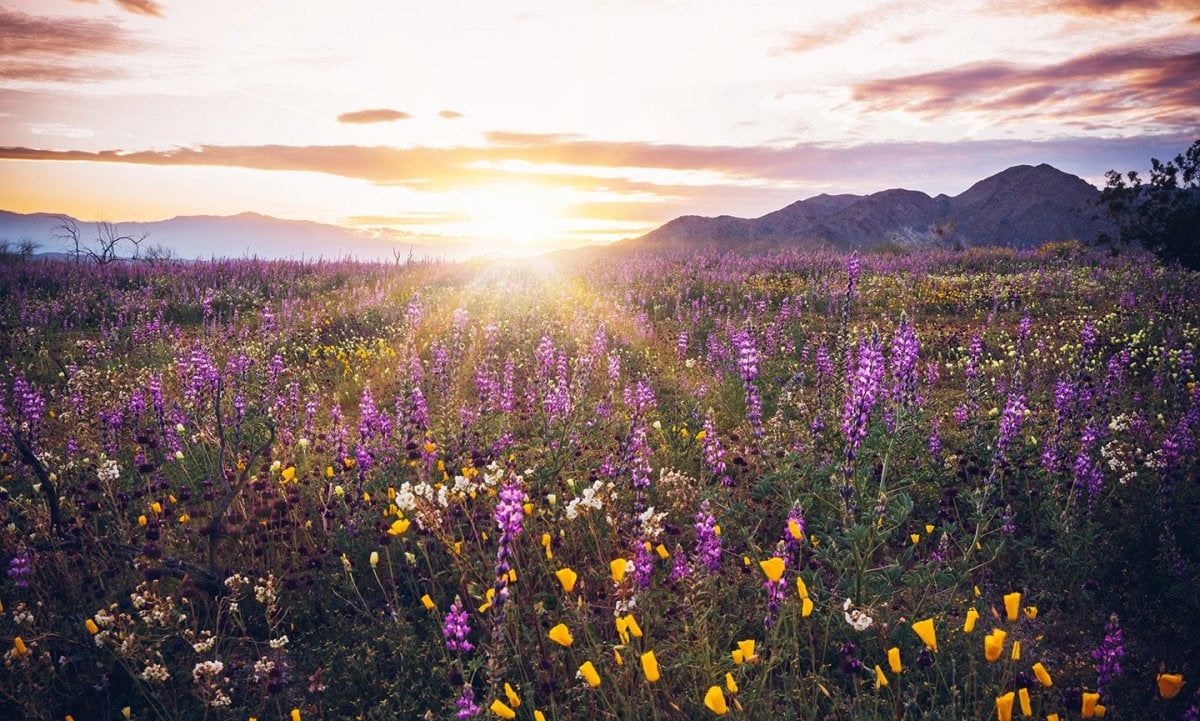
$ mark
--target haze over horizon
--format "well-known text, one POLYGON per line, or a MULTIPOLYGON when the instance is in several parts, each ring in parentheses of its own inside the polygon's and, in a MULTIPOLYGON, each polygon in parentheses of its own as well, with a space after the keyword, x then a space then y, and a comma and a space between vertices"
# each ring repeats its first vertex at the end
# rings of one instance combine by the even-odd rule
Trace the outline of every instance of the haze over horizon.
POLYGON ((1200 10, 1189 0, 972 0, 948 10, 905 0, 855 1, 824 9, 772 2, 646 2, 478 3, 344 5, 299 1, 182 3, 165 0, 13 0, 0 5, 0 208, 17 212, 61 212, 88 219, 151 221, 182 215, 256 213, 385 231, 412 242, 521 254, 638 236, 683 213, 757 216, 818 193, 868 193, 896 186, 955 196, 976 181, 1012 165, 1048 163, 1100 186, 1106 169, 1145 168, 1150 157, 1174 157, 1200 134, 1200 10))

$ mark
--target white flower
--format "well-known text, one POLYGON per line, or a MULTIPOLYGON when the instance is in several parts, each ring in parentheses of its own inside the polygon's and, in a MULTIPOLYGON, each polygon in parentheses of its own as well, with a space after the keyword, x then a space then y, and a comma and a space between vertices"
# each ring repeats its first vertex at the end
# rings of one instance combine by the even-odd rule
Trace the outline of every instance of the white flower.
POLYGON ((851 599, 847 598, 843 605, 844 611, 844 617, 847 623, 853 627, 856 631, 863 631, 871 627, 873 623, 873 618, 859 610, 852 608, 853 604, 851 599))
POLYGON ((284 635, 279 638, 270 640, 269 644, 272 649, 280 649, 286 646, 289 642, 287 635, 284 635))

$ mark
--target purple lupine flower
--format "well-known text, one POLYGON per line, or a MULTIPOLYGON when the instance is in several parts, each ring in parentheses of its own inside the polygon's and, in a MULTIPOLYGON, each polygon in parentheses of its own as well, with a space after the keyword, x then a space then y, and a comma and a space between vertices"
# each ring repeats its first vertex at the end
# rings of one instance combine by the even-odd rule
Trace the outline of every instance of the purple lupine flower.
POLYGON ((673 565, 670 577, 671 581, 676 581, 688 576, 691 572, 686 555, 681 546, 677 545, 673 555, 673 565))
POLYGON ((468 683, 463 686, 460 696, 455 702, 457 707, 456 718, 461 719, 467 719, 476 716, 480 713, 481 709, 475 702, 475 694, 472 686, 468 683))
POLYGON ((1102 469, 1092 457, 1092 450, 1099 436, 1098 428, 1094 422, 1089 422, 1084 428, 1080 442, 1080 448, 1073 466, 1075 494, 1080 495, 1086 490, 1089 505, 1093 504, 1096 500, 1103 487, 1103 476, 1102 469))
POLYGON ((755 438, 761 438, 763 434, 762 423, 762 402, 759 390, 754 381, 758 375, 758 367, 759 355, 752 335, 748 332, 743 332, 735 335, 735 341, 738 347, 738 366, 740 375, 743 380, 743 385, 747 410, 747 419, 751 422, 752 433, 755 438))
POLYGON ((467 639, 471 629, 468 623, 468 614, 463 605, 460 596, 456 595, 455 600, 448 612, 444 621, 443 634, 446 640, 446 647, 451 651, 462 653, 470 652, 474 647, 467 639))
POLYGON ((703 449, 704 460, 714 477, 719 478, 720 483, 725 486, 732 486, 732 479, 726 474, 727 466, 724 460, 725 452, 716 434, 715 423, 711 407, 706 414, 702 430, 704 434, 703 449))
POLYGON ((901 411, 908 411, 915 405, 917 393, 917 378, 916 367, 920 346, 916 331, 903 315, 892 339, 891 372, 893 381, 892 396, 896 408, 901 411))
POLYGON ((880 349, 880 341, 875 333, 869 339, 860 339, 857 362, 857 368, 846 393, 842 417, 842 429, 846 439, 845 454, 847 480, 852 475, 854 462, 859 447, 867 435, 870 415, 877 401, 884 370, 883 354, 880 349))
POLYGON ((647 546, 647 542, 643 540, 635 544, 633 552, 634 575, 633 576, 634 581, 640 588, 649 588, 652 579, 653 567, 653 561, 650 550, 647 546))
POLYGON ((12 579, 15 587, 25 588, 29 587, 28 577, 31 573, 31 559, 27 550, 22 549, 10 559, 7 575, 12 579))
POLYGON ((706 569, 711 573, 718 570, 722 554, 722 545, 720 536, 716 532, 716 525, 714 516, 709 512, 709 505, 707 500, 701 504, 699 512, 694 517, 695 522, 693 526, 696 531, 696 543, 694 555, 698 565, 706 569))
POLYGON ((942 443, 939 432, 940 422, 935 420, 931 425, 928 441, 928 451, 931 457, 936 460, 940 460, 941 457, 942 443))
POLYGON ((509 594, 508 585, 508 576, 511 569, 510 559, 512 555, 513 542, 523 529, 524 510, 523 506, 527 499, 525 492, 520 488, 520 477, 513 477, 502 486, 494 513, 494 520, 500 531, 495 569, 496 579, 494 586, 493 610, 498 612, 500 608, 507 600, 509 594))
POLYGON ((1123 633, 1119 625, 1119 620, 1116 614, 1112 614, 1106 625, 1104 638, 1099 647, 1092 652, 1092 658, 1096 661, 1097 683, 1097 691, 1103 693, 1104 688, 1114 679, 1124 673, 1120 663, 1125 655, 1123 640, 1123 633))
POLYGON ((1003 457, 1009 446, 1018 434, 1028 412, 1028 409, 1025 404, 1026 399, 1024 395, 1016 395, 1010 394, 1000 420, 999 436, 997 440, 996 451, 998 457, 1003 457))

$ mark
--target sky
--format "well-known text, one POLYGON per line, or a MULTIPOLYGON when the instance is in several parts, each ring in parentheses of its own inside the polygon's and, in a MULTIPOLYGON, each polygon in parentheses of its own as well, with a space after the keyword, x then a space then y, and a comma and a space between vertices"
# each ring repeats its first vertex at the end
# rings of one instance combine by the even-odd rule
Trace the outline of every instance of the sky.
POLYGON ((1200 6, 1193 0, 970 0, 948 3, 900 0, 845 0, 835 3, 704 0, 558 0, 541 2, 228 0, 0 0, 0 208, 11 211, 67 213, 86 220, 147 221, 182 215, 256 213, 342 225, 392 237, 500 254, 525 254, 636 237, 681 214, 757 216, 819 193, 866 193, 896 187, 953 195, 1011 165, 1048 163, 1101 187, 1106 170, 1146 168, 1150 157, 1171 158, 1200 136, 1200 6))

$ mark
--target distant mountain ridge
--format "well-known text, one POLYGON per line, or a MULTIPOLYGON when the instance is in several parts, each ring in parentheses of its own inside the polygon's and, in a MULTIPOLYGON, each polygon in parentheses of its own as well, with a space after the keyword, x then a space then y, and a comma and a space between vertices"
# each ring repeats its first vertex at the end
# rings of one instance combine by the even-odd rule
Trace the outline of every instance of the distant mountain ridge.
POLYGON ((1048 241, 1077 239, 1089 243, 1114 227, 1099 215, 1096 205, 1100 191, 1078 177, 1043 164, 1014 166, 978 182, 958 196, 931 196, 919 191, 892 189, 866 195, 820 195, 797 202, 757 218, 682 216, 641 237, 621 241, 613 246, 622 250, 678 250, 707 248, 745 253, 768 252, 785 248, 849 250, 863 249, 890 241, 909 246, 931 246, 944 244, 1001 245, 1027 249, 1048 241))
MULTIPOLYGON (((394 231, 387 235, 309 221, 286 220, 251 212, 230 216, 181 216, 154 222, 123 222, 118 225, 121 233, 136 236, 148 234, 141 248, 143 253, 152 245, 162 245, 181 259, 201 259, 229 257, 335 259, 351 255, 360 259, 393 261, 393 250, 404 258, 411 254, 414 258, 451 256, 448 249, 429 244, 413 243, 394 231)), ((0 238, 15 244, 27 239, 37 243, 40 254, 72 251, 56 236, 55 229, 65 217, 78 223, 81 239, 89 241, 95 238, 95 223, 50 213, 21 214, 0 210, 0 238)), ((124 245, 119 254, 126 257, 132 253, 132 247, 124 245)))

